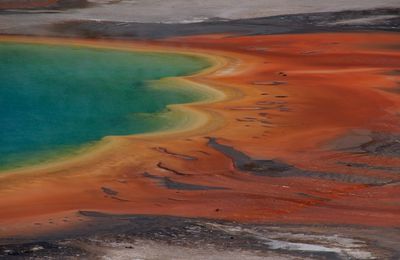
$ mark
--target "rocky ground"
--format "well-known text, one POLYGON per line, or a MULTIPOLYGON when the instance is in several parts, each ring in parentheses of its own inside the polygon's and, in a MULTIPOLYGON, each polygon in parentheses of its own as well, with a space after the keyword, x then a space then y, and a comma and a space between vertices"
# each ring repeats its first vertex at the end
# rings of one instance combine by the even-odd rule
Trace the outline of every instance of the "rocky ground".
POLYGON ((381 30, 398 31, 399 25, 400 5, 398 1, 389 0, 381 1, 362 1, 358 0, 346 1, 287 1, 283 3, 277 0, 242 2, 233 0, 227 1, 185 1, 181 0, 167 1, 88 1, 84 0, 68 1, 21 1, 19 9, 15 1, 3 0, 0 3, 0 34, 19 34, 69 36, 104 37, 164 38, 162 37, 216 33, 258 34, 285 33, 323 31, 373 30, 381 30), (37 3, 31 8, 27 8, 26 2, 37 3), (7 4, 11 2, 15 5, 7 4), (49 2, 47 6, 44 2, 49 2))
POLYGON ((400 238, 400 233, 398 229, 376 228, 368 228, 349 226, 310 225, 244 224, 233 222, 163 216, 137 215, 113 215, 87 211, 80 211, 79 215, 88 219, 87 223, 68 233, 47 236, 31 240, 27 239, 0 244, 0 258, 25 259, 198 259, 351 259, 399 259, 400 253, 397 243, 400 238))

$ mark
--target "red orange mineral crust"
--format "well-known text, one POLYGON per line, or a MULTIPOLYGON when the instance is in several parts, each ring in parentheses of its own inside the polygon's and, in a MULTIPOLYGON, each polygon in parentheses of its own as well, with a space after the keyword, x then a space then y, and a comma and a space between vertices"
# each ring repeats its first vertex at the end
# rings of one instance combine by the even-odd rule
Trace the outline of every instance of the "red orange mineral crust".
MULTIPOLYGON (((3 237, 20 234, 28 230, 33 233, 49 231, 79 223, 80 217, 75 212, 82 210, 132 214, 159 214, 271 223, 310 223, 364 225, 396 227, 400 226, 400 200, 399 177, 400 159, 397 153, 367 150, 375 141, 373 136, 396 136, 400 129, 399 119, 400 97, 398 93, 400 58, 400 35, 385 33, 329 33, 321 34, 233 37, 224 35, 211 35, 170 39, 156 42, 134 43, 135 46, 189 52, 200 52, 217 57, 225 66, 188 78, 193 82, 207 84, 226 93, 226 99, 215 103, 194 105, 190 108, 206 113, 209 121, 200 128, 156 136, 135 136, 121 138, 90 156, 46 167, 28 169, 18 173, 3 174, 0 178, 0 233, 3 237), (389 181, 381 185, 370 185, 357 182, 341 181, 305 176, 268 177, 237 170, 231 159, 208 145, 206 137, 215 137, 218 143, 231 146, 254 159, 275 159, 306 171, 348 176, 363 176, 389 181), (217 190, 185 190, 169 189, 155 177, 166 177, 175 182, 212 187, 225 187, 217 190)), ((109 41, 108 45, 128 44, 109 41)), ((86 45, 97 43, 82 40, 86 45)))

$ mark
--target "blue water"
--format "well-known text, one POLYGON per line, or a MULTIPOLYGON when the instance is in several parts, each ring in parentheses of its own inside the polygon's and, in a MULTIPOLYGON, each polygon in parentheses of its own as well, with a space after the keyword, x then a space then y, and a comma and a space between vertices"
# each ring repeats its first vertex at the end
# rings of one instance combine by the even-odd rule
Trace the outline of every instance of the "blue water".
POLYGON ((192 74, 210 65, 206 60, 184 55, 149 53, 141 53, 78 47, 7 43, 0 43, 0 169, 22 166, 34 158, 35 162, 51 158, 55 153, 99 140, 103 137, 111 135, 124 135, 154 131, 170 123, 163 114, 168 112, 165 106, 172 104, 192 102, 200 99, 200 95, 189 90, 184 90, 171 87, 155 88, 150 86, 148 82, 166 77, 192 74))

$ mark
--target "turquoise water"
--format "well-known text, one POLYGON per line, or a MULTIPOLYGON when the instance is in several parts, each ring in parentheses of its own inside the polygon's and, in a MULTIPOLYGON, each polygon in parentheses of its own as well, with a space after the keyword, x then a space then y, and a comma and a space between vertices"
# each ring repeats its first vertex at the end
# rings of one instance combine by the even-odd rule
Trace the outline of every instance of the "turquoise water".
POLYGON ((37 161, 49 159, 59 151, 70 151, 82 145, 97 141, 106 136, 113 135, 124 135, 154 131, 174 124, 164 115, 168 112, 165 105, 192 102, 200 99, 201 95, 190 90, 178 89, 173 86, 160 88, 150 86, 149 82, 166 77, 188 75, 209 66, 208 61, 195 57, 183 55, 150 53, 141 53, 79 47, 7 43, 0 43, 0 169, 22 166, 34 158, 37 161))

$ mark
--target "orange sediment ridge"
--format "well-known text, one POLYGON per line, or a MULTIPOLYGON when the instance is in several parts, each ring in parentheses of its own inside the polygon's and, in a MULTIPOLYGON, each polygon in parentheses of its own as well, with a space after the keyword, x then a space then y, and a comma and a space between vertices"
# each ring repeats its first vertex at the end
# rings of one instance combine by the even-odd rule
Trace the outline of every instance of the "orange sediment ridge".
POLYGON ((400 168, 400 157, 395 154, 368 152, 365 143, 378 142, 372 138, 376 134, 396 136, 400 129, 398 115, 400 104, 398 85, 400 74, 400 35, 388 33, 328 33, 292 35, 227 37, 223 35, 209 35, 177 38, 149 42, 11 37, 1 36, 1 41, 60 44, 154 52, 161 51, 203 56, 213 61, 214 66, 195 75, 172 80, 187 82, 210 93, 210 101, 192 104, 174 106, 176 110, 187 115, 187 123, 165 132, 155 134, 105 138, 101 144, 86 154, 45 165, 41 165, 0 175, 0 237, 46 232, 84 225, 86 219, 77 213, 81 210, 123 214, 153 214, 211 218, 253 222, 278 223, 349 224, 398 227, 400 223, 398 175, 393 169, 400 168), (371 185, 354 181, 345 181, 306 176, 257 176, 249 171, 237 170, 231 158, 209 146, 207 137, 213 137, 221 144, 230 146, 256 160, 279 160, 304 171, 331 173, 348 180, 355 176, 389 180, 387 185, 371 185), (159 178, 167 178, 175 182, 203 186, 225 188, 197 190, 170 189, 161 183, 159 178))

